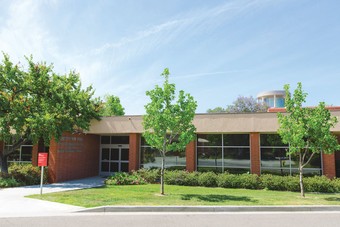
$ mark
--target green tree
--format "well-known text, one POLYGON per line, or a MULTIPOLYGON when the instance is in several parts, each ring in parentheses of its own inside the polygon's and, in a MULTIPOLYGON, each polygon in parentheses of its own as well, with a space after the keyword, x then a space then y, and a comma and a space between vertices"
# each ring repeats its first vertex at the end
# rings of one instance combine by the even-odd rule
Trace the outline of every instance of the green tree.
POLYGON ((100 116, 121 116, 125 115, 124 109, 121 104, 120 101, 119 97, 112 95, 105 95, 105 100, 103 104, 103 107, 100 114, 102 115, 100 116))
POLYGON ((208 108, 207 113, 223 113, 227 111, 222 107, 217 107, 213 109, 209 109, 208 108))
POLYGON ((183 90, 179 91, 178 100, 175 102, 175 84, 168 83, 169 71, 166 67, 161 75, 165 78, 163 88, 156 85, 154 89, 146 92, 146 95, 150 97, 151 101, 145 106, 146 112, 143 119, 143 126, 145 131, 143 135, 148 144, 159 151, 162 157, 161 174, 161 194, 164 195, 164 175, 165 159, 167 152, 174 151, 183 151, 188 143, 194 139, 195 135, 195 127, 192 123, 194 117, 197 104, 193 97, 189 94, 185 94, 183 90))
POLYGON ((318 106, 314 108, 305 108, 302 106, 306 99, 307 93, 303 92, 301 83, 299 83, 292 97, 289 91, 290 86, 285 84, 284 88, 286 92, 286 98, 285 102, 287 114, 278 113, 278 117, 280 126, 278 132, 284 143, 289 144, 288 154, 297 156, 299 160, 299 168, 300 182, 301 196, 305 197, 303 181, 303 169, 312 159, 314 155, 322 152, 328 154, 332 153, 337 150, 339 150, 338 142, 336 138, 329 130, 337 124, 337 118, 330 115, 330 111, 325 108, 325 103, 320 102, 318 106))
POLYGON ((10 149, 0 152, 0 159, 1 171, 8 172, 7 157, 22 145, 29 141, 36 143, 42 139, 46 146, 52 138, 59 140, 63 132, 68 131, 72 132, 79 131, 83 129, 88 130, 91 119, 99 119, 99 110, 100 106, 99 99, 92 99, 93 93, 92 86, 82 90, 79 75, 74 72, 64 75, 58 75, 54 73, 52 65, 46 65, 46 63, 37 63, 33 62, 32 57, 26 58, 28 65, 28 69, 23 71, 22 66, 13 64, 7 55, 3 53, 3 60, 0 64, 0 140, 13 145, 10 149))

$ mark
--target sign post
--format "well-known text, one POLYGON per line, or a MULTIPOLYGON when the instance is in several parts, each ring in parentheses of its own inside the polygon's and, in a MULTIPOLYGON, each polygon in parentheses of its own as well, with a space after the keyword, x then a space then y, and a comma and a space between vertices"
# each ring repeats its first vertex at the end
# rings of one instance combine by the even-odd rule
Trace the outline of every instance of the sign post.
POLYGON ((41 176, 40 191, 40 195, 42 195, 43 183, 44 170, 44 166, 47 166, 48 154, 49 153, 42 152, 40 153, 38 153, 38 166, 41 166, 41 176))

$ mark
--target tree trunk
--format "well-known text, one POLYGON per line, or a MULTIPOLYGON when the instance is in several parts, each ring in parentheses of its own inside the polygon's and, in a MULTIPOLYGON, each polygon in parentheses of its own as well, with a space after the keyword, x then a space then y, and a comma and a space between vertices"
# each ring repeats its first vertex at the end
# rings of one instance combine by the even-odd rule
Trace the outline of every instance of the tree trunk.
POLYGON ((161 195, 164 195, 164 174, 165 162, 165 158, 163 154, 162 159, 161 174, 161 195))
POLYGON ((304 197, 305 197, 304 187, 303 182, 303 168, 302 163, 303 165, 302 160, 302 156, 300 153, 299 162, 299 180, 300 186, 301 196, 304 197))
POLYGON ((8 166, 7 157, 9 156, 5 155, 2 155, 4 154, 0 153, 0 158, 1 172, 6 173, 8 173, 8 166))

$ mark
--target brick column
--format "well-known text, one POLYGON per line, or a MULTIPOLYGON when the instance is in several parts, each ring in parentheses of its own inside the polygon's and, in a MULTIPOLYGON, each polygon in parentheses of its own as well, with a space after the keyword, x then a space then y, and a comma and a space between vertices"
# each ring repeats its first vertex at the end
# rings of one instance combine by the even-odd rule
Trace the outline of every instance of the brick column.
POLYGON ((196 143, 195 141, 191 141, 186 147, 186 170, 190 172, 196 171, 196 143))
POLYGON ((58 182, 57 175, 57 166, 58 152, 57 154, 58 145, 54 139, 53 138, 50 142, 49 150, 48 163, 48 179, 49 183, 53 183, 58 182))
POLYGON ((322 154, 323 170, 323 175, 327 176, 328 178, 332 178, 336 177, 335 157, 335 153, 331 154, 322 154))
POLYGON ((129 138, 129 172, 130 172, 134 170, 138 170, 139 168, 139 156, 140 138, 140 134, 134 133, 130 133, 129 138))
POLYGON ((254 174, 260 175, 261 173, 261 169, 260 150, 260 134, 256 132, 252 132, 251 134, 250 132, 250 153, 251 169, 251 173, 254 174))

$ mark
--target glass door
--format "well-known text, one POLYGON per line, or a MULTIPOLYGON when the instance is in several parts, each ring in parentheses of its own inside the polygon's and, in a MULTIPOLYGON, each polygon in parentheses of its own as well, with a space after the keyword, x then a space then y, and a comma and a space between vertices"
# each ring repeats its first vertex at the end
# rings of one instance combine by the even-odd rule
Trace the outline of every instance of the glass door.
POLYGON ((116 172, 128 172, 129 160, 129 146, 127 145, 103 145, 101 149, 101 158, 100 171, 101 175, 110 175, 116 172))

